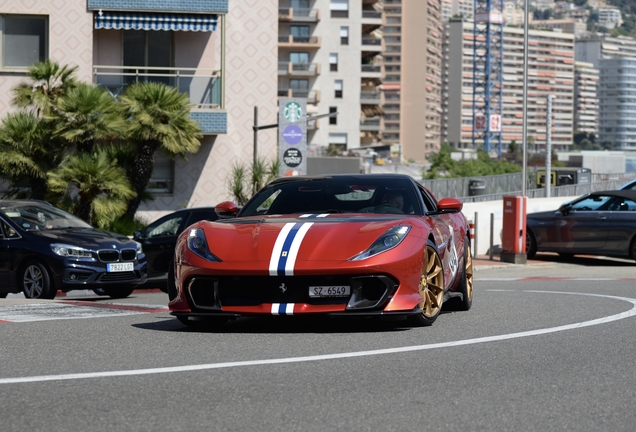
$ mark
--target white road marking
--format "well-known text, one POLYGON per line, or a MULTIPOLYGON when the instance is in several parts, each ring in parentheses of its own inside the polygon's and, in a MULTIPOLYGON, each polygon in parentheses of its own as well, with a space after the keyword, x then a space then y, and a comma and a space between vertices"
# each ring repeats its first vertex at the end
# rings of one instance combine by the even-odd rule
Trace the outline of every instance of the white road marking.
POLYGON ((114 304, 98 303, 93 306, 82 304, 49 302, 45 303, 27 304, 0 307, 0 321, 12 322, 17 323, 70 319, 79 319, 96 318, 144 314, 158 311, 158 309, 169 311, 166 306, 143 305, 133 304, 114 304))
POLYGON ((230 368, 235 367, 268 365, 279 364, 308 362, 400 353, 452 347, 499 341, 546 334, 604 324, 634 316, 636 316, 636 299, 623 297, 595 294, 564 292, 538 291, 523 291, 525 292, 547 294, 579 295, 625 301, 631 303, 633 307, 625 312, 597 319, 549 328, 533 330, 508 334, 432 344, 335 354, 246 361, 238 361, 195 365, 129 370, 68 374, 7 378, 0 378, 0 384, 10 384, 67 380, 160 374, 230 368))

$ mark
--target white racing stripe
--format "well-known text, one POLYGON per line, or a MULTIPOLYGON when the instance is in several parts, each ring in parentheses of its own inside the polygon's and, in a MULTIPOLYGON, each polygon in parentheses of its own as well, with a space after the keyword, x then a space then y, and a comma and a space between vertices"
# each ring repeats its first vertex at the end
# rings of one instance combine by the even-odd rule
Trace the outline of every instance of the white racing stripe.
POLYGON ((288 257, 285 266, 285 276, 293 276, 293 272, 295 263, 301 243, 310 227, 314 224, 312 223, 305 223, 298 231, 291 245, 288 257))
POLYGON ((628 311, 605 317, 577 323, 548 328, 508 334, 432 344, 354 352, 334 354, 259 360, 227 362, 195 365, 142 369, 100 372, 7 378, 0 378, 0 384, 11 384, 95 378, 101 378, 158 374, 196 371, 237 367, 309 362, 401 353, 453 347, 500 341, 547 334, 609 323, 631 317, 636 315, 636 299, 607 295, 564 292, 538 291, 526 291, 524 292, 548 294, 579 295, 625 301, 630 303, 634 306, 628 311))
POLYGON ((279 234, 275 243, 270 260, 269 268, 269 272, 270 276, 277 276, 278 265, 284 244, 287 237, 292 228, 294 227, 295 223, 287 223, 283 228, 279 234))

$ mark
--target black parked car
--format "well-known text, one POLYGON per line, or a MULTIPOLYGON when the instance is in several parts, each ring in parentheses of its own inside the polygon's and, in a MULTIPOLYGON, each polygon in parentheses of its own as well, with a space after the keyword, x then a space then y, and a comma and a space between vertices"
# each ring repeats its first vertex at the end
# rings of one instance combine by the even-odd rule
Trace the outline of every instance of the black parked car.
POLYGON ((66 292, 78 289, 92 289, 106 294, 113 298, 121 298, 130 295, 137 286, 145 281, 147 276, 147 263, 140 244, 125 236, 98 230, 80 219, 45 202, 32 200, 0 200, 0 297, 5 297, 9 293, 23 292, 27 298, 53 299, 58 289, 66 292))
POLYGON ((533 213, 527 215, 526 249, 528 258, 533 257, 537 251, 554 251, 563 256, 570 257, 576 254, 593 254, 611 256, 626 257, 636 260, 636 190, 617 190, 615 191, 600 191, 584 195, 570 202, 564 204, 556 211, 533 213))
POLYGON ((182 209, 162 217, 152 223, 142 230, 134 232, 134 240, 142 244, 149 265, 147 282, 142 286, 146 288, 159 288, 167 293, 167 275, 170 263, 173 258, 177 237, 189 226, 199 221, 204 220, 214 221, 218 219, 214 207, 198 207, 182 209))

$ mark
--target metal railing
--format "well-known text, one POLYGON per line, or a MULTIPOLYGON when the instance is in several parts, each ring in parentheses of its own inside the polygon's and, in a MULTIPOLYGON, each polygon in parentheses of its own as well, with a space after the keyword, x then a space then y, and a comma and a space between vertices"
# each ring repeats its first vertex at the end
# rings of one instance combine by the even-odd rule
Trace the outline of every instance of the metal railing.
POLYGON ((179 92, 187 94, 191 103, 198 109, 224 109, 224 104, 221 98, 221 71, 216 69, 190 68, 166 67, 93 65, 93 82, 107 89, 115 98, 124 92, 128 85, 138 82, 160 82, 177 88, 179 92))
POLYGON ((377 19, 381 19, 382 17, 382 12, 376 11, 371 11, 363 10, 362 13, 362 18, 368 18, 377 19))
POLYGON ((367 72, 376 73, 380 73, 381 71, 381 65, 366 64, 362 64, 361 67, 361 72, 367 72))
POLYGON ((362 40, 362 45, 367 45, 380 46, 382 43, 382 39, 378 38, 370 37, 363 37, 362 40))
POLYGON ((312 36, 296 36, 289 35, 285 36, 278 36, 278 43, 301 44, 320 44, 320 38, 312 36))

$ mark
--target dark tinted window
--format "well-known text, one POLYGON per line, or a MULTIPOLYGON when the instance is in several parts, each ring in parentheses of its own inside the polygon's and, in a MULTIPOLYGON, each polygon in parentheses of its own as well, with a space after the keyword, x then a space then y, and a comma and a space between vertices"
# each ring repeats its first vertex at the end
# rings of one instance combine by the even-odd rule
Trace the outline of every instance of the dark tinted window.
POLYGON ((188 220, 187 225, 191 225, 202 220, 213 221, 217 220, 218 216, 214 210, 208 211, 200 211, 191 213, 191 214, 188 220))

